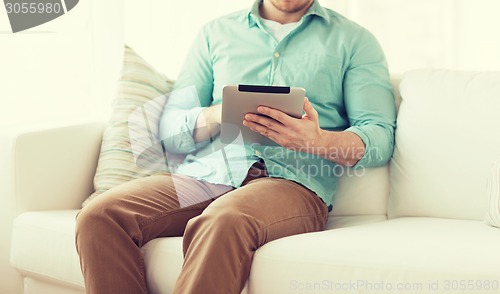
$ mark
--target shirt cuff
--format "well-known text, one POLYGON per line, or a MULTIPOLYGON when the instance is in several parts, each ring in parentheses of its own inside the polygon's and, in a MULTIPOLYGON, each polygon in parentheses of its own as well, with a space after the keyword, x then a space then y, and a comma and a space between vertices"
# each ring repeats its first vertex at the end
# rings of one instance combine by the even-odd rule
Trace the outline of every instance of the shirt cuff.
POLYGON ((196 125, 197 119, 201 112, 203 111, 204 107, 196 107, 191 109, 176 111, 176 113, 169 113, 171 114, 162 116, 161 121, 160 134, 162 142, 166 150, 172 153, 188 154, 203 146, 206 142, 195 143, 193 137, 194 129, 196 125))
POLYGON ((365 150, 363 157, 352 167, 357 168, 364 168, 374 166, 379 162, 383 161, 382 155, 380 154, 380 150, 373 144, 370 138, 363 129, 362 127, 356 126, 352 126, 345 130, 346 131, 354 133, 360 137, 364 144, 365 150))
POLYGON ((186 135, 188 132, 189 136, 185 136, 184 140, 186 145, 189 146, 190 151, 188 152, 192 152, 200 148, 205 145, 210 141, 208 140, 201 142, 195 142, 193 138, 194 131, 196 124, 198 118, 200 114, 206 107, 197 107, 190 109, 186 114, 185 123, 187 130, 186 135))

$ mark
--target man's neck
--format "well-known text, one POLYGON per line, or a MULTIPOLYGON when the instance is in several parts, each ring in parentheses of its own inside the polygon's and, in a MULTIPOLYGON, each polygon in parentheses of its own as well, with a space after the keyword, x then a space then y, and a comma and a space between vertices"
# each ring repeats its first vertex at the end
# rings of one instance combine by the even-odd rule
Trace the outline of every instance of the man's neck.
POLYGON ((280 10, 273 5, 270 0, 264 0, 260 6, 259 9, 260 16, 265 19, 275 21, 284 24, 295 22, 299 21, 302 17, 309 9, 313 2, 312 1, 306 6, 300 10, 295 12, 287 12, 280 10))

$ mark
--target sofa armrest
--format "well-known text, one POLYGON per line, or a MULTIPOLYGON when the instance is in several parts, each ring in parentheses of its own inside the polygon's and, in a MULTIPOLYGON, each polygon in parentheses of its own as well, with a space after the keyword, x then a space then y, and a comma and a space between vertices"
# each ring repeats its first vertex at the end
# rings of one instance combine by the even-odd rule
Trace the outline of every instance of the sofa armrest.
POLYGON ((90 123, 18 133, 13 136, 11 155, 13 195, 14 210, 16 215, 26 211, 72 209, 80 208, 82 201, 93 192, 93 179, 96 168, 104 126, 103 122, 90 123))

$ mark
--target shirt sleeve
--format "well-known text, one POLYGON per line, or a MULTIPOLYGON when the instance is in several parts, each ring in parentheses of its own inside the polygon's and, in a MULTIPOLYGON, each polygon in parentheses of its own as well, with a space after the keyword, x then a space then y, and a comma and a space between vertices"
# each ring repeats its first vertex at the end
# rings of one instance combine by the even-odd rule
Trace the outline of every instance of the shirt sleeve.
POLYGON ((196 143, 193 138, 193 134, 197 119, 201 112, 213 102, 212 94, 213 90, 213 74, 208 37, 206 33, 206 28, 203 28, 198 34, 195 39, 188 54, 172 92, 168 98, 160 119, 159 132, 160 139, 166 151, 178 154, 187 154, 193 152, 207 144, 209 141, 196 143))
POLYGON ((390 80, 387 63, 381 47, 373 35, 364 29, 355 40, 349 65, 343 82, 344 100, 347 115, 351 126, 345 130, 358 134, 365 146, 365 154, 355 167, 374 167, 386 164, 392 155, 394 146, 394 131, 396 124, 396 114, 394 96, 390 80))

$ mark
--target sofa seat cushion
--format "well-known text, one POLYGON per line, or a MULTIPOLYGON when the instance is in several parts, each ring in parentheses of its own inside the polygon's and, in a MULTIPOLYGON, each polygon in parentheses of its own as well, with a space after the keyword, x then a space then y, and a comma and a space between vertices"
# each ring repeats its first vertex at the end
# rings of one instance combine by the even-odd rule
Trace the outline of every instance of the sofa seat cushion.
POLYGON ((253 293, 320 293, 371 293, 375 292, 412 293, 477 293, 481 282, 483 287, 498 287, 490 293, 497 293, 500 289, 500 252, 498 248, 500 237, 497 229, 486 226, 480 221, 456 220, 446 219, 409 217, 304 235, 298 235, 274 241, 259 249, 253 260, 249 286, 253 293), (461 280, 472 280, 475 285, 474 291, 465 292, 453 291, 461 280), (451 287, 449 292, 445 292, 446 287, 451 287), (385 287, 385 292, 379 289, 385 287))
MULTIPOLYGON (((11 264, 23 273, 23 275, 53 281, 70 286, 83 289, 84 283, 80 269, 79 260, 75 247, 74 235, 75 219, 78 210, 62 210, 56 211, 26 212, 17 217, 14 224, 11 257, 11 264)), ((182 251, 182 237, 173 237, 171 238, 158 238, 147 243, 142 249, 147 267, 148 281, 151 293, 170 293, 180 272, 183 260, 182 251)), ((331 217, 326 228, 346 227, 386 220, 385 216, 376 215, 370 216, 331 217)))
MULTIPOLYGON (((183 260, 182 251, 182 237, 173 237, 171 238, 161 238, 155 239, 147 243, 142 249, 143 254, 147 265, 147 278, 149 282, 150 291, 153 293, 165 293, 164 289, 172 290, 181 270, 183 260)), ((341 227, 345 227, 354 226, 383 221, 387 219, 385 215, 367 215, 363 216, 352 216, 330 217, 325 229, 335 229, 341 227)), ((266 293, 264 292, 248 292, 248 284, 241 293, 266 293)))
POLYGON ((75 218, 78 210, 61 210, 57 211, 29 212, 20 215, 14 220, 12 237, 11 258, 11 264, 25 275, 29 276, 34 275, 41 278, 54 279, 66 284, 83 287, 83 277, 80 270, 79 260, 75 246, 75 218))
MULTIPOLYGON (((316 287, 329 290, 338 287, 349 287, 351 293, 370 289, 366 287, 423 287, 422 292, 437 281, 439 287, 445 287, 448 281, 473 280, 482 283, 498 283, 500 279, 500 252, 497 247, 500 242, 500 236, 497 229, 485 225, 480 221, 472 221, 429 218, 402 218, 385 221, 383 216, 357 216, 353 217, 331 217, 327 228, 336 228, 322 232, 288 237, 268 243, 257 251, 253 262, 248 293, 288 293, 316 287)), ((74 244, 74 221, 77 210, 66 211, 25 212, 15 220, 11 260, 13 265, 27 276, 44 278, 83 289, 83 281, 74 244)), ((154 239, 142 248, 147 266, 148 281, 151 293, 170 293, 182 266, 182 237, 154 239)))

